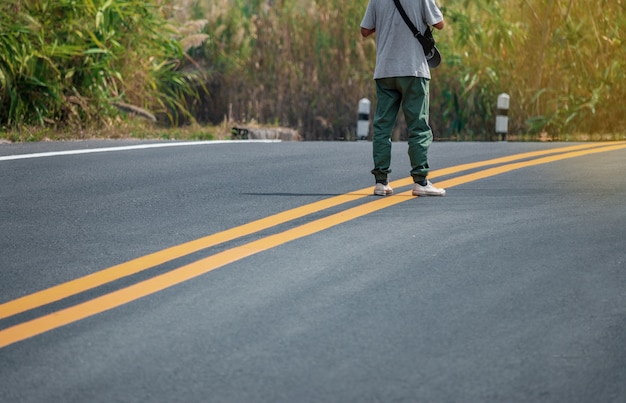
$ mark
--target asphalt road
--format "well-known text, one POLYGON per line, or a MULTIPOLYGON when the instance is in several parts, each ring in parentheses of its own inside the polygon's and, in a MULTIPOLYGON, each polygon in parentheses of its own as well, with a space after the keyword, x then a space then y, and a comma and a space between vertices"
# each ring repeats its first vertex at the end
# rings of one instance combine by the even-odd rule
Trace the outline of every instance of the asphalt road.
POLYGON ((626 402, 626 143, 434 143, 430 151, 433 180, 449 190, 445 198, 410 197, 406 143, 393 143, 393 197, 372 197, 371 142, 203 143, 163 147, 157 142, 72 142, 0 145, 0 402, 626 402), (92 152, 122 145, 127 149, 92 152))

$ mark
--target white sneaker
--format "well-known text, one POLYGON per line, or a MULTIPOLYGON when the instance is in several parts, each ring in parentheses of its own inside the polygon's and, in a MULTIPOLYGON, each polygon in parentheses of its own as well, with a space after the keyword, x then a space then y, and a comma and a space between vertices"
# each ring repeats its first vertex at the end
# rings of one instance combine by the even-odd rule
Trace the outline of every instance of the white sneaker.
POLYGON ((393 193, 393 189, 387 184, 380 183, 376 183, 374 190, 374 194, 376 195, 383 196, 392 195, 393 193))
POLYGON ((447 190, 435 187, 430 181, 427 181, 427 185, 423 186, 415 182, 412 193, 415 196, 445 196, 447 190))

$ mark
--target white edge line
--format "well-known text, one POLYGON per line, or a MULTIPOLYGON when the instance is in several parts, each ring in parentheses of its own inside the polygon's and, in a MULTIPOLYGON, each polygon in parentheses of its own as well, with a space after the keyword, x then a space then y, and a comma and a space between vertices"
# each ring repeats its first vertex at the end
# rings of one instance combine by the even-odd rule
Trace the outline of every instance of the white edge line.
POLYGON ((0 156, 0 161, 4 161, 60 156, 84 154, 121 151, 125 151, 145 149, 182 146, 201 145, 227 144, 240 143, 277 143, 282 141, 280 140, 210 140, 206 141, 180 142, 148 144, 142 144, 129 146, 109 147, 89 149, 73 150, 27 154, 12 155, 6 156, 0 156))

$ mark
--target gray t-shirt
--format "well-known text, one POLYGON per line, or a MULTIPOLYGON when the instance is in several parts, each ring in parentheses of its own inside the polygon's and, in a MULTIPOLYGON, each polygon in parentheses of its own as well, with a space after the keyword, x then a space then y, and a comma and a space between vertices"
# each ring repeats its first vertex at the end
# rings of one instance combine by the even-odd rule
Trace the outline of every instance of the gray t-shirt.
MULTIPOLYGON (((376 29, 376 66, 373 79, 408 76, 430 78, 430 70, 421 45, 402 18, 395 5, 393 0, 370 0, 360 26, 367 29, 376 29)), ((428 25, 433 25, 443 20, 442 12, 435 3, 435 0, 400 0, 405 12, 422 34, 426 29, 428 25)))

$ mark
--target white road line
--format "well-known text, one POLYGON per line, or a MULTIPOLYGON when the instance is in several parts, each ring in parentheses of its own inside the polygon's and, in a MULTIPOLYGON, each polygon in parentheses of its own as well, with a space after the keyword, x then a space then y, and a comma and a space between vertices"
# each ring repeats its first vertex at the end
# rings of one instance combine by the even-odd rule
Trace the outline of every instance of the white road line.
POLYGON ((5 161, 48 157, 72 155, 109 152, 125 151, 145 149, 182 146, 203 145, 231 144, 236 143, 277 143, 282 141, 280 140, 216 140, 214 141, 204 141, 161 143, 151 144, 144 144, 128 146, 110 147, 89 149, 73 150, 27 154, 23 154, 6 156, 0 156, 0 161, 5 161))

